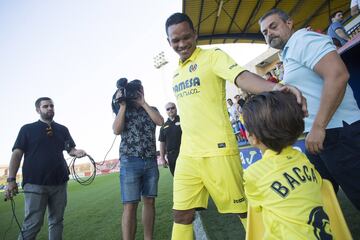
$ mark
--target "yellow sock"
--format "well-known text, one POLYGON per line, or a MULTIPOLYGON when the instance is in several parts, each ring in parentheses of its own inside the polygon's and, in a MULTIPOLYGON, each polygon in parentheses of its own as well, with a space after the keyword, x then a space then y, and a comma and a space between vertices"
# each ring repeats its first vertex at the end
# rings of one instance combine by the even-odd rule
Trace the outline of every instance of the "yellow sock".
POLYGON ((191 224, 186 224, 188 225, 183 224, 179 224, 174 222, 173 224, 172 235, 172 240, 192 240, 194 239, 193 234, 193 225, 191 224))
POLYGON ((247 228, 247 218, 243 218, 239 217, 242 224, 246 232, 247 228))

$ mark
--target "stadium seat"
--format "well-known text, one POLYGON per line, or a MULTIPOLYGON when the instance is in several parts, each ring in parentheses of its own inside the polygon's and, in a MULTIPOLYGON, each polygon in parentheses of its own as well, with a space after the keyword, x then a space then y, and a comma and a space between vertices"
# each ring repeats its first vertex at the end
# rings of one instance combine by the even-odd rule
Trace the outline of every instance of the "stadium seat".
MULTIPOLYGON (((344 217, 336 196, 331 183, 327 180, 323 180, 322 188, 321 188, 323 200, 324 207, 329 217, 330 221, 330 225, 331 229, 334 239, 349 240, 353 239, 344 217)), ((260 209, 253 207, 249 203, 248 210, 248 219, 246 233, 246 240, 259 240, 263 239, 264 231, 264 227, 262 219, 262 214, 260 209)))

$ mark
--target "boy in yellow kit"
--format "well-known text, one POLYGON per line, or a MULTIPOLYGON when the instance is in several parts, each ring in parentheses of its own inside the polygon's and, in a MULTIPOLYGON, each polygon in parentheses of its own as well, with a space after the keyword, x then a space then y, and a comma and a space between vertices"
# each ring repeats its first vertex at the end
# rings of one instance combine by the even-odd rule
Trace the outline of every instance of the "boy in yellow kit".
POLYGON ((262 212, 265 229, 264 239, 332 239, 328 216, 324 210, 321 195, 321 189, 322 179, 305 155, 291 146, 302 133, 304 129, 303 113, 292 94, 280 92, 267 92, 255 96, 247 101, 243 108, 245 126, 250 144, 260 149, 264 157, 252 165, 244 172, 245 191, 249 204, 259 208, 262 212))

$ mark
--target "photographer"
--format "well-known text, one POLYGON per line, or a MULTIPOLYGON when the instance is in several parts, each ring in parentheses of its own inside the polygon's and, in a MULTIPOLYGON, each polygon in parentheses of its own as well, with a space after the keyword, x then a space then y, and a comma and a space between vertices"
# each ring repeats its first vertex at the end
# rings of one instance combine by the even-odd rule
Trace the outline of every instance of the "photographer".
POLYGON ((139 80, 134 80, 126 84, 118 85, 118 90, 115 95, 116 103, 120 107, 113 124, 113 130, 115 135, 121 135, 120 154, 120 174, 121 196, 123 205, 122 226, 122 236, 124 240, 131 239, 135 239, 136 225, 137 222, 136 215, 138 204, 142 197, 144 203, 143 207, 142 222, 144 226, 144 239, 152 239, 155 215, 155 198, 157 195, 157 190, 159 174, 156 157, 156 146, 155 133, 156 125, 161 126, 164 122, 163 118, 155 107, 150 106, 145 102, 143 88, 139 80))

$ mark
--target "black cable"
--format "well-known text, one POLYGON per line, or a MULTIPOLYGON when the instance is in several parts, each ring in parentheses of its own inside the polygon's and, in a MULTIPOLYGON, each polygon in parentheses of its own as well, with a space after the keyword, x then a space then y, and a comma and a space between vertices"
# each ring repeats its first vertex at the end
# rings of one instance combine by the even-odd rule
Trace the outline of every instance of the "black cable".
POLYGON ((14 218, 16 222, 18 227, 21 234, 22 239, 25 239, 23 235, 23 230, 22 232, 21 226, 19 222, 15 213, 15 202, 12 197, 11 199, 10 197, 11 202, 11 206, 13 215, 13 220, 14 218))
MULTIPOLYGON (((115 137, 109 149, 105 155, 103 161, 100 163, 96 163, 96 167, 98 171, 99 170, 100 172, 101 168, 100 170, 97 166, 103 166, 105 163, 107 156, 113 147, 116 139, 117 137, 117 135, 115 135, 115 137)), ((117 165, 117 163, 116 163, 110 168, 109 169, 109 170, 113 170, 117 165)))
MULTIPOLYGON (((88 154, 86 155, 89 159, 91 166, 92 164, 93 169, 91 175, 87 178, 85 178, 85 179, 79 176, 76 171, 75 164, 76 159, 78 159, 77 157, 73 157, 69 164, 69 168, 73 179, 80 184, 86 186, 86 185, 90 185, 94 180, 96 176, 96 170, 102 171, 98 167, 98 166, 102 166, 105 164, 106 158, 109 153, 113 147, 117 137, 116 135, 113 141, 102 162, 100 163, 95 162, 95 160, 89 155, 88 154)), ((110 170, 114 169, 117 165, 117 163, 110 168, 110 170)))
MULTIPOLYGON (((11 228, 13 223, 14 218, 16 222, 18 227, 21 234, 22 239, 25 239, 23 235, 22 227, 21 226, 16 215, 15 208, 15 202, 12 196, 10 199, 10 200, 12 212, 12 216, 9 227, 7 229, 4 234, 4 235, 3 239, 5 240, 8 232, 11 228)), ((45 195, 42 193, 35 192, 29 191, 20 191, 17 193, 28 193, 40 195, 45 195)), ((4 200, 7 201, 7 199, 4 200)))
POLYGON ((14 216, 16 216, 14 211, 11 212, 13 213, 12 216, 9 227, 7 228, 4 234, 3 239, 4 240, 6 239, 6 236, 7 234, 11 228, 13 223, 14 216))
POLYGON ((92 183, 95 178, 96 174, 96 163, 93 158, 89 155, 88 154, 86 155, 90 161, 91 165, 93 166, 93 170, 91 175, 87 178, 83 178, 78 175, 75 168, 75 162, 78 158, 74 156, 69 165, 69 168, 73 179, 80 184, 84 186, 89 185, 92 183))

